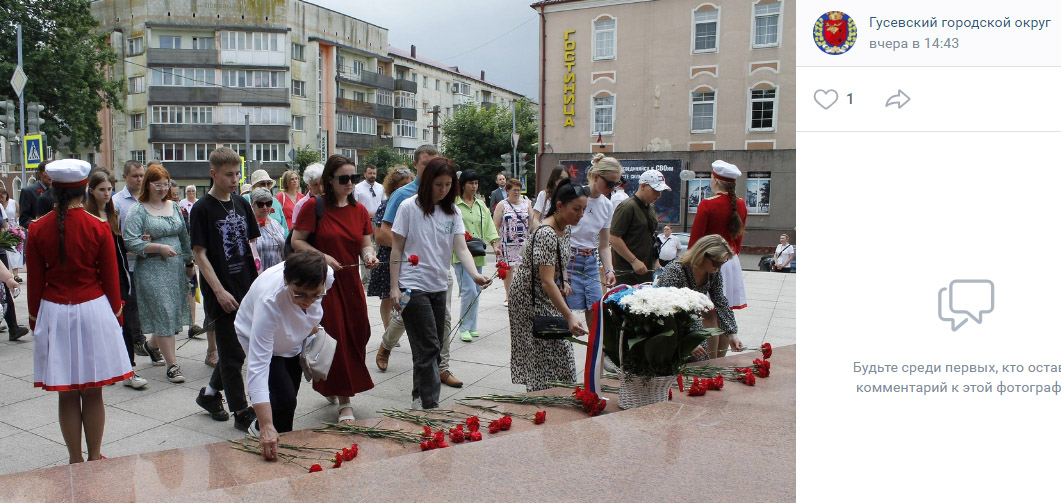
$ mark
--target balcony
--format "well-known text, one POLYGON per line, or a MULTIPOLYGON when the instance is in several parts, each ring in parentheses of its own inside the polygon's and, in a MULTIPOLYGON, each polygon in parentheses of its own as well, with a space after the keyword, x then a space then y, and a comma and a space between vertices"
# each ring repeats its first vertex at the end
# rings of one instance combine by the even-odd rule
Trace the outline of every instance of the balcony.
POLYGON ((146 52, 147 62, 148 66, 214 66, 218 65, 220 60, 217 51, 212 49, 172 49, 150 48, 146 52))
POLYGON ((404 91, 409 92, 415 94, 417 93, 417 83, 414 81, 399 79, 394 79, 393 91, 404 91))
POLYGON ((390 90, 394 90, 394 79, 388 76, 365 70, 359 72, 354 72, 350 67, 343 67, 338 69, 338 80, 383 89, 390 90))
POLYGON ((336 109, 338 113, 348 113, 360 116, 375 118, 381 120, 390 121, 394 119, 394 107, 387 105, 383 105, 361 101, 342 98, 336 98, 336 109))
MULTIPOLYGON (((165 161, 165 166, 172 179, 193 180, 204 180, 210 178, 210 166, 208 161, 165 161)), ((270 161, 262 162, 262 169, 264 169, 275 177, 288 168, 284 162, 270 161)))
POLYGON ((289 90, 285 88, 246 88, 194 87, 164 86, 150 86, 148 97, 149 104, 184 104, 189 105, 200 104, 239 103, 245 105, 274 105, 279 104, 290 105, 289 90))
POLYGON ((398 108, 396 107, 392 110, 394 111, 393 118, 396 120, 400 120, 417 121, 417 110, 413 108, 398 108))
POLYGON ((339 132, 336 135, 336 148, 352 148, 366 150, 370 150, 380 146, 391 146, 392 142, 392 138, 383 138, 377 135, 360 134, 339 132))
MULTIPOLYGON (((242 143, 245 139, 245 126, 230 124, 207 124, 203 125, 185 124, 150 124, 149 129, 149 143, 167 142, 178 143, 204 143, 237 142, 242 143)), ((251 142, 256 143, 287 143, 289 139, 289 125, 251 125, 251 142)))

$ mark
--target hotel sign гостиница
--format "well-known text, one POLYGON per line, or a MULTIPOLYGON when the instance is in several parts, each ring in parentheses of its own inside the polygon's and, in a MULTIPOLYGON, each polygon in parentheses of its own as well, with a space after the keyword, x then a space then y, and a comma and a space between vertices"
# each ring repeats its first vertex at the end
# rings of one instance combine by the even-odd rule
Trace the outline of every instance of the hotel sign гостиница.
POLYGON ((566 30, 564 33, 564 60, 565 72, 563 82, 563 86, 564 102, 563 100, 564 127, 574 127, 575 105, 575 74, 572 69, 575 65, 575 41, 571 39, 571 35, 575 33, 575 30, 566 30))

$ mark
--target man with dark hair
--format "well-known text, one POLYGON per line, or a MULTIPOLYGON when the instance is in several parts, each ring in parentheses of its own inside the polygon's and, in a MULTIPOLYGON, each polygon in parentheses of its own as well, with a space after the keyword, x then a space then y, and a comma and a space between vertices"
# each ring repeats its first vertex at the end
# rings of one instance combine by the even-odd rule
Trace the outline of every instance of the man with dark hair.
POLYGON ((505 189, 507 181, 506 173, 502 172, 497 174, 495 181, 499 187, 490 193, 490 202, 489 206, 492 214, 496 205, 507 197, 507 194, 505 189))
POLYGON ((51 179, 44 170, 49 161, 44 161, 39 164, 37 168, 37 182, 21 190, 19 198, 19 206, 20 210, 19 219, 19 225, 24 228, 28 228, 34 218, 36 218, 35 212, 37 199, 47 190, 51 187, 51 179))

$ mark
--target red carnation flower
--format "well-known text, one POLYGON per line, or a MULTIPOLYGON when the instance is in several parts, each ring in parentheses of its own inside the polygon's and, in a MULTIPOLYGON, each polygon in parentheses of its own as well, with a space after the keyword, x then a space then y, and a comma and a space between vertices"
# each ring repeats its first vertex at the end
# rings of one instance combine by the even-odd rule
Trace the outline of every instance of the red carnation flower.
POLYGON ((431 438, 433 434, 432 429, 428 426, 424 426, 423 429, 422 437, 428 438, 429 439, 431 438))
POLYGON ((482 440, 482 436, 481 432, 477 431, 472 431, 469 437, 469 441, 473 442, 482 440))
POLYGON ((333 468, 340 468, 344 459, 343 453, 339 452, 335 452, 335 456, 333 459, 334 463, 333 468))
POLYGON ((451 441, 457 444, 462 443, 465 439, 465 434, 462 428, 454 428, 449 430, 449 436, 451 441))
POLYGON ((323 471, 323 469, 320 464, 313 464, 309 469, 309 473, 319 472, 323 471))
POLYGON ((444 442, 445 438, 445 433, 441 430, 439 430, 434 433, 433 438, 433 442, 437 445, 444 442))
POLYGON ((434 448, 432 442, 428 441, 425 441, 421 442, 420 447, 422 451, 426 451, 430 450, 434 448))
POLYGON ((42 194, 45 191, 42 189, 37 189, 36 193, 38 196, 42 194))
POLYGON ((473 238, 471 234, 467 231, 464 234, 465 240, 467 241, 471 241, 473 238))
POLYGON ((672 389, 668 389, 668 400, 672 400, 673 398, 673 396, 672 389))
POLYGON ((763 354, 763 358, 766 359, 770 358, 772 355, 772 347, 770 343, 764 343, 761 348, 761 350, 763 354))
POLYGON ((494 420, 489 423, 489 433, 493 434, 497 433, 502 430, 501 429, 500 423, 498 420, 494 420))
POLYGON ((504 280, 506 279, 507 275, 507 269, 502 268, 498 268, 497 271, 497 275, 499 279, 504 280))
POLYGON ((511 428, 512 422, 512 417, 508 415, 504 415, 498 420, 502 431, 507 431, 511 428))
POLYGON ((417 266, 419 262, 419 257, 414 254, 409 256, 408 262, 413 266, 417 266))
POLYGON ((350 451, 352 453, 352 457, 357 457, 358 453, 358 444, 354 443, 355 444, 351 444, 350 451))
POLYGON ((464 421, 468 426, 469 431, 474 432, 478 432, 480 425, 479 418, 476 416, 471 416, 464 421))
POLYGON ((539 411, 535 412, 534 424, 538 425, 544 423, 546 419, 546 410, 541 410, 543 411, 539 411))

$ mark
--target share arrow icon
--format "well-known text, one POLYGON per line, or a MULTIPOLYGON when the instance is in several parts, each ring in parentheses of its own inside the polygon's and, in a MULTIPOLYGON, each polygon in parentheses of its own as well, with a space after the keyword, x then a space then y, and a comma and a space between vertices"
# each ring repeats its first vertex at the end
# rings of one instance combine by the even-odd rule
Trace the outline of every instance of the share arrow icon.
POLYGON ((890 96, 886 102, 885 107, 896 105, 900 109, 904 107, 910 100, 910 97, 906 94, 900 89, 899 89, 897 94, 890 96))

